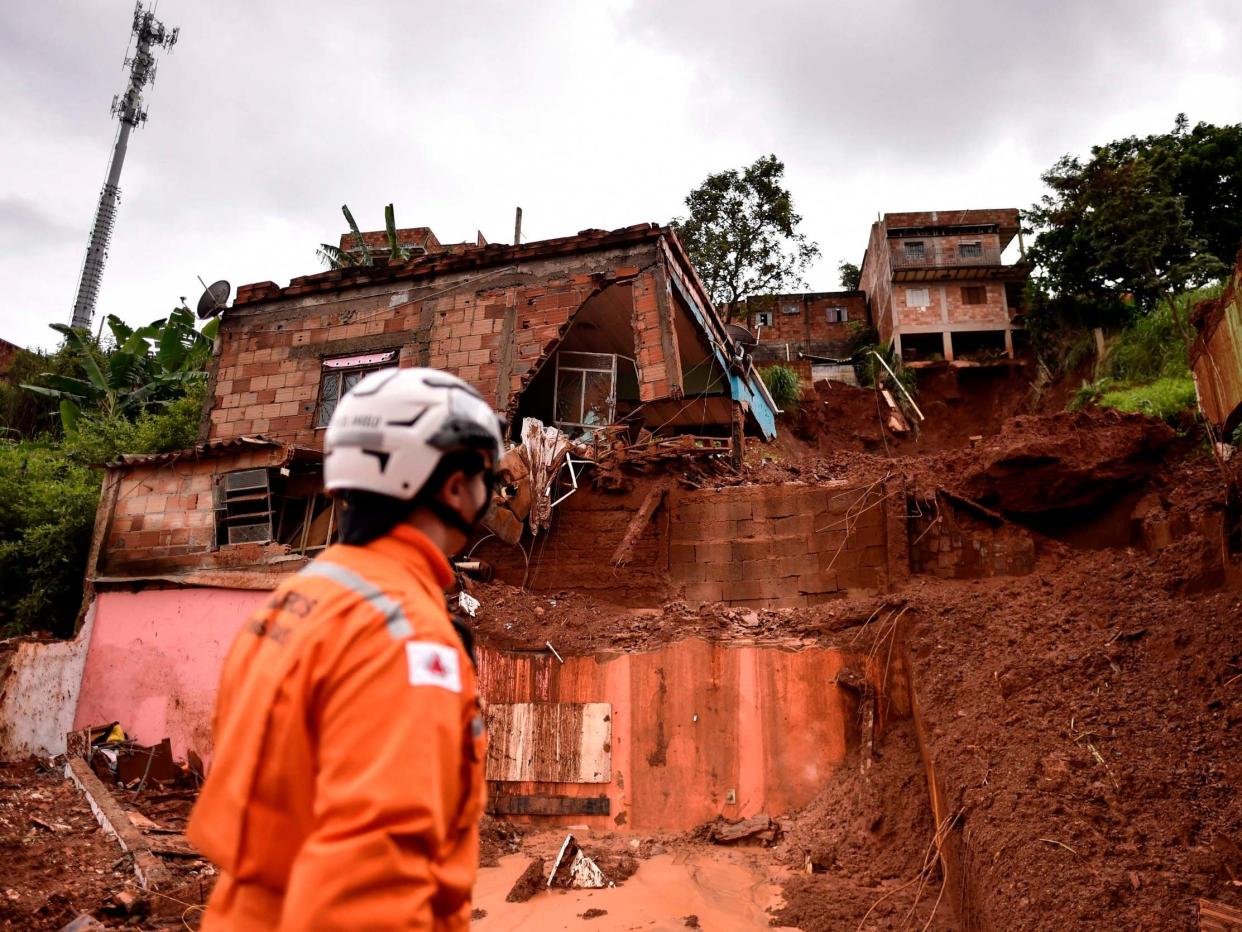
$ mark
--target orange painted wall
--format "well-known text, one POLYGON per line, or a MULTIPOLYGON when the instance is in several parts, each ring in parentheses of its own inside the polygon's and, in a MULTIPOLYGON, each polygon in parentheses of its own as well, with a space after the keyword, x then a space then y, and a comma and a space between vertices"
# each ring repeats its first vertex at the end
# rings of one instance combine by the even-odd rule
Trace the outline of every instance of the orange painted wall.
POLYGON ((749 645, 727 646, 690 638, 647 653, 567 657, 562 665, 550 654, 506 653, 482 649, 479 658, 481 690, 487 702, 611 702, 613 782, 607 784, 491 783, 491 793, 581 796, 609 795, 611 815, 540 818, 541 823, 588 824, 599 830, 687 830, 721 815, 733 819, 763 813, 776 816, 808 804, 858 740, 856 701, 834 681, 846 658, 840 651, 811 648, 798 651, 749 645), (726 804, 726 792, 736 790, 736 804, 726 804))

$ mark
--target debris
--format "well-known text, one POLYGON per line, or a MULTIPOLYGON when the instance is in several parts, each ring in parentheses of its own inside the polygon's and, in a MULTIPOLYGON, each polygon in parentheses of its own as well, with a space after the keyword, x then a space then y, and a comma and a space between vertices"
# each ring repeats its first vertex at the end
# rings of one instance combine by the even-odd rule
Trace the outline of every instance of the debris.
POLYGON ((1206 899, 1199 898, 1199 927, 1202 932, 1236 932, 1242 928, 1242 909, 1206 899))
POLYGON ((547 880, 546 886, 572 887, 593 889, 612 886, 594 860, 586 855, 572 834, 568 834, 565 839, 547 880))
POLYGON ((615 568, 626 565, 632 557, 634 548, 652 517, 666 497, 671 484, 668 479, 664 479, 651 488, 629 524, 610 561, 615 568))
POLYGON ((779 828, 766 813, 749 818, 733 821, 719 819, 712 824, 708 834, 709 840, 716 844, 727 845, 742 842, 757 842, 763 845, 770 845, 775 841, 779 832, 779 828))
POLYGON ((591 908, 580 914, 579 918, 586 920, 597 918, 607 915, 607 910, 599 908, 591 908))
POLYGON ((560 663, 564 663, 563 659, 553 646, 550 640, 545 643, 548 648, 560 663))
POLYGON ((481 604, 479 600, 463 590, 458 593, 458 607, 470 617, 475 617, 478 609, 481 604))
POLYGON ((62 927, 61 932, 94 932, 94 930, 103 930, 107 928, 91 916, 85 913, 80 915, 68 924, 62 927))
POLYGON ((30 816, 30 822, 36 826, 54 834, 60 832, 70 831, 70 826, 62 822, 49 822, 34 816, 30 816))
POLYGON ((570 440, 555 427, 546 427, 537 419, 525 418, 522 427, 522 442, 529 469, 530 508, 528 521, 532 534, 537 536, 540 530, 549 527, 553 503, 551 497, 553 481, 569 454, 570 440))
POLYGON ((148 818, 140 812, 131 809, 125 812, 133 826, 143 832, 154 831, 160 831, 162 827, 148 818))
POLYGON ((685 917, 683 919, 684 926, 688 928, 700 928, 698 916, 693 914, 685 917))
POLYGON ((533 859, 515 882, 506 896, 506 902, 526 902, 545 887, 544 876, 545 861, 541 859, 533 859))

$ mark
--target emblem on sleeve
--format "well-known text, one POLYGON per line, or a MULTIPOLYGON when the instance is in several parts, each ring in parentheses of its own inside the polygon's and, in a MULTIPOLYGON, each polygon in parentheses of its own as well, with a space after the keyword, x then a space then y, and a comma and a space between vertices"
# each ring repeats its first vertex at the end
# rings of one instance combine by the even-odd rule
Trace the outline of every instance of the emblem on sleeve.
POLYGON ((435 643, 410 641, 405 644, 409 669, 409 681, 412 686, 435 686, 457 693, 462 691, 459 655, 455 648, 435 643))

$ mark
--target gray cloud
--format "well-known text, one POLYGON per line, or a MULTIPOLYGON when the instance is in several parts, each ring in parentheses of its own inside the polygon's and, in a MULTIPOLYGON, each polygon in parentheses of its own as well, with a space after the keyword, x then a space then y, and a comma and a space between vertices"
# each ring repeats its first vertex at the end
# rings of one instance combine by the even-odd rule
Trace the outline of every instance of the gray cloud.
MULTIPOLYGON (((444 240, 508 236, 518 203, 531 239, 673 217, 687 191, 710 171, 743 164, 770 150, 781 156, 808 232, 822 244, 825 258, 809 278, 813 289, 835 288, 837 258, 860 259, 870 219, 880 210, 1029 204, 1039 193, 1038 174, 1059 155, 1125 133, 1164 130, 1178 110, 1219 123, 1242 113, 1242 66, 1223 37, 1238 35, 1242 9, 1227 0, 1180 2, 946 2, 709 4, 706 0, 624 0, 425 4, 160 0, 159 15, 183 31, 146 98, 151 121, 134 135, 122 182, 122 202, 98 311, 141 321, 160 315, 180 294, 197 295, 196 277, 283 281, 316 269, 315 245, 336 239, 344 225, 338 207, 348 202, 364 226, 377 227, 390 200, 404 225, 431 225, 444 240)), ((47 0, 0 7, 0 166, 0 275, 9 290, 0 300, 0 336, 27 343, 49 343, 47 323, 66 319, 113 133, 107 106, 121 87, 131 0, 47 0)))

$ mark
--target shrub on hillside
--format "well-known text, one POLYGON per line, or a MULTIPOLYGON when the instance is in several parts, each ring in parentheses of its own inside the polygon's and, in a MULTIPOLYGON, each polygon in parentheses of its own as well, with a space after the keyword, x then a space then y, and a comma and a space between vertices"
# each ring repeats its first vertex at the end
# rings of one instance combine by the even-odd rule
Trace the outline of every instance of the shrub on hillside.
POLYGON ((801 387, 799 377, 793 369, 782 365, 772 365, 762 370, 761 375, 770 395, 779 408, 785 409, 796 405, 801 398, 801 387))

